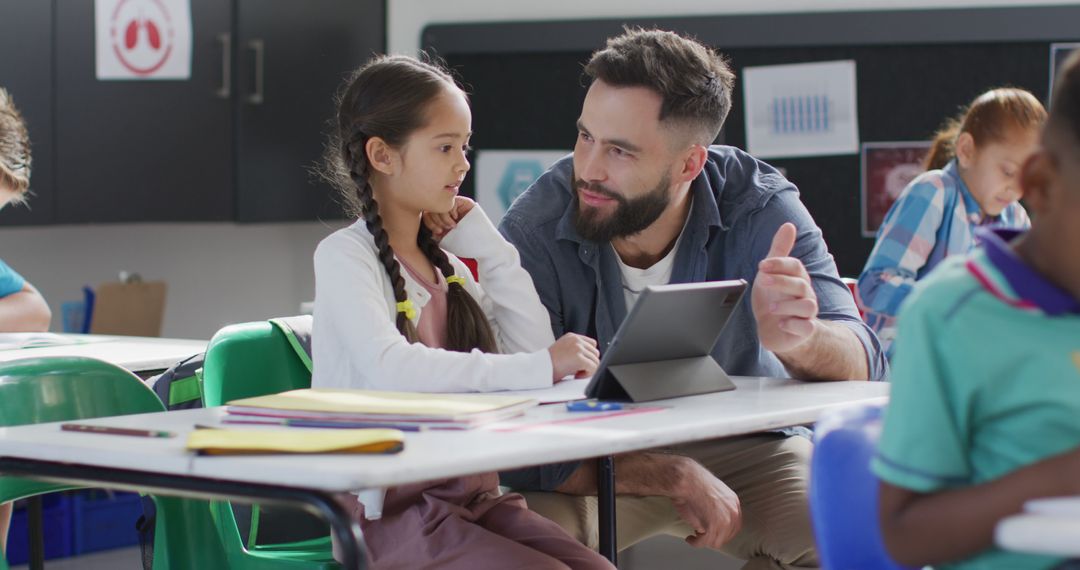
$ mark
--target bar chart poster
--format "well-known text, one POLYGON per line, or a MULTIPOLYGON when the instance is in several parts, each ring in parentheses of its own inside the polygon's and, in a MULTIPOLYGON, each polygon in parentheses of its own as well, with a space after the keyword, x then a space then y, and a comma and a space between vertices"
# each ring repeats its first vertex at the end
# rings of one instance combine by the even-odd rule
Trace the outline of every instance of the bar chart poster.
POLYGON ((859 153, 856 89, 856 66, 854 60, 753 67, 744 68, 743 75, 746 119, 747 151, 760 158, 797 157, 859 153))
POLYGON ((930 141, 912 141, 908 142, 870 142, 862 144, 861 161, 862 180, 861 189, 862 215, 862 236, 867 237, 874 237, 890 208, 910 182, 924 171, 922 163, 931 145, 930 141))

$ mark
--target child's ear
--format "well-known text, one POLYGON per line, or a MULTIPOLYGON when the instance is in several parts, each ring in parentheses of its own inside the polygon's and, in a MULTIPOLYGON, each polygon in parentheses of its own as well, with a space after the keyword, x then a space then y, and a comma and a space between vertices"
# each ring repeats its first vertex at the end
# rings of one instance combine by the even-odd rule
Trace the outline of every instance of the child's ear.
POLYGON ((966 169, 971 167, 976 157, 977 150, 973 136, 967 132, 963 132, 957 138, 955 144, 955 149, 954 153, 960 166, 966 169))
POLYGON ((1026 159, 1022 167, 1020 175, 1020 184, 1025 204, 1032 213, 1037 215, 1049 206, 1049 196, 1056 174, 1056 165, 1052 156, 1045 149, 1040 148, 1026 159))
POLYGON ((395 151, 386 141, 378 137, 371 137, 365 145, 365 151, 369 165, 374 170, 386 175, 394 175, 394 157, 395 151))

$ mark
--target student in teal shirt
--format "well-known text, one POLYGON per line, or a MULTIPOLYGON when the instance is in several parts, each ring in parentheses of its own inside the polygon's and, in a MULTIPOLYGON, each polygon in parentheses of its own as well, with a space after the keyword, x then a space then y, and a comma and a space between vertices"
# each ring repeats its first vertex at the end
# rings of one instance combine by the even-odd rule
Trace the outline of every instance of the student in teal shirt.
POLYGON ((950 258, 916 288, 901 310, 893 363, 892 394, 873 470, 881 480, 880 519, 884 541, 891 555, 901 564, 960 569, 998 569, 1055 568, 1062 559, 1004 551, 993 546, 993 531, 999 520, 1022 511, 1025 502, 1034 498, 1080 494, 1080 256, 1080 84, 1080 53, 1069 59, 1059 78, 1041 148, 1022 166, 1021 183, 1035 223, 1029 232, 1001 230, 983 233, 984 247, 968 258, 950 258))

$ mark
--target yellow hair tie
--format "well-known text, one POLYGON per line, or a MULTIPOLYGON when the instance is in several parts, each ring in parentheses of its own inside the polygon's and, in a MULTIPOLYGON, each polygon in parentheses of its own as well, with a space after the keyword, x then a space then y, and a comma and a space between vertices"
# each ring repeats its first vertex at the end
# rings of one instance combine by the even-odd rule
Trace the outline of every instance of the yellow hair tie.
POLYGON ((446 278, 447 284, 451 284, 456 283, 464 288, 465 282, 465 278, 455 275, 453 275, 446 278))
POLYGON ((416 318, 416 310, 412 301, 407 299, 407 300, 400 302, 396 303, 397 312, 404 313, 407 319, 412 320, 416 318))

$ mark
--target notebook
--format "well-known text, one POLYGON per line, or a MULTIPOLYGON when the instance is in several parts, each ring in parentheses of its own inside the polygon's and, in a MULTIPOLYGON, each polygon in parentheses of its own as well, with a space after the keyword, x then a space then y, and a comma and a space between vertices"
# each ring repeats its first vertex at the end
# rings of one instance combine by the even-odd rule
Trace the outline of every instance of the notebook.
POLYGON ((285 430, 256 430, 200 429, 190 433, 187 442, 187 449, 203 455, 237 455, 282 453, 287 454, 352 453, 375 454, 388 454, 400 452, 404 446, 404 437, 402 431, 389 429, 362 429, 305 431, 285 430))
POLYGON ((433 428, 463 429, 516 416, 538 403, 535 399, 516 396, 480 394, 440 394, 340 389, 300 389, 277 394, 231 401, 226 410, 230 416, 254 416, 272 418, 317 420, 329 422, 389 422, 433 428))

